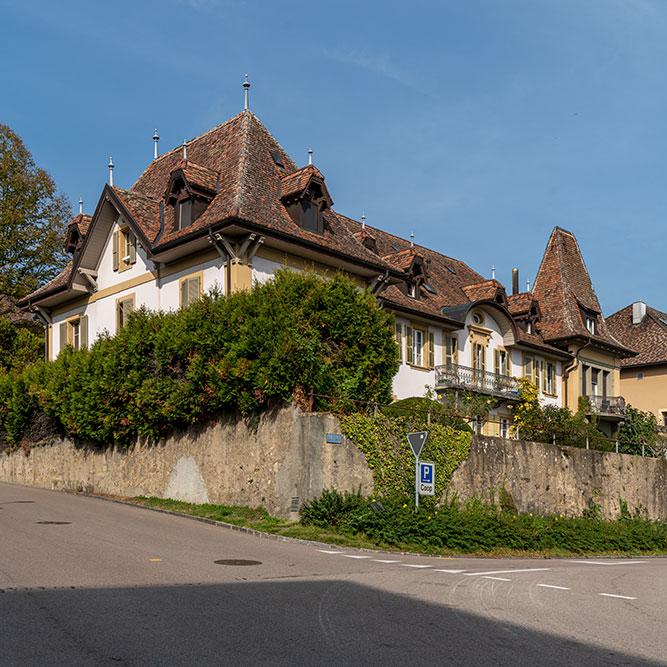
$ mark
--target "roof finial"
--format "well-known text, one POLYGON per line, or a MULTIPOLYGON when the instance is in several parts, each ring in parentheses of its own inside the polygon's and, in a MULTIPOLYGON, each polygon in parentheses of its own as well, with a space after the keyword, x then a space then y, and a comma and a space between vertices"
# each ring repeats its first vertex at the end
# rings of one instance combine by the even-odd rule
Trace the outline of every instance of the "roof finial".
POLYGON ((415 233, 411 232, 410 237, 410 247, 413 248, 414 246, 414 234, 415 233))
POLYGON ((527 287, 527 291, 529 294, 531 290, 530 289, 530 280, 527 280, 526 283, 527 287))
POLYGON ((495 273, 496 267, 494 266, 492 266, 492 279, 495 279, 495 273))
POLYGON ((310 165, 312 165, 312 159, 313 151, 311 147, 308 151, 309 158, 308 163, 310 165))
POLYGON ((251 84, 248 81, 248 74, 245 74, 245 80, 243 84, 243 86, 245 90, 245 110, 249 110, 249 88, 251 84))
POLYGON ((365 213, 362 213, 361 219, 362 223, 362 229, 365 229, 365 222, 366 218, 365 213))
POLYGON ((187 144, 185 139, 183 142, 183 159, 186 160, 187 160, 187 144))
POLYGON ((81 197, 80 196, 79 203, 79 214, 82 214, 83 212, 83 201, 81 197))
POLYGON ((108 168, 109 166, 109 185, 113 187, 114 184, 113 179, 113 173, 114 165, 112 161, 112 157, 110 157, 109 163, 108 168))
POLYGON ((153 136, 154 144, 154 159, 158 159, 158 143, 159 137, 158 133, 157 128, 155 128, 155 132, 153 136))

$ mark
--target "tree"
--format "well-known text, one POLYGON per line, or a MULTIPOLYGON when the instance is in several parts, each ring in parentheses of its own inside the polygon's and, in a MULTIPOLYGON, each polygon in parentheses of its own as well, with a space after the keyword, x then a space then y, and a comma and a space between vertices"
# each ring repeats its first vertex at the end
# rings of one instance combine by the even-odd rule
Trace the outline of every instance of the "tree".
POLYGON ((57 191, 54 181, 48 173, 36 166, 31 155, 20 138, 7 126, 0 123, 0 293, 16 298, 24 296, 55 276, 68 260, 63 247, 64 235, 67 223, 71 217, 71 207, 65 196, 57 191))

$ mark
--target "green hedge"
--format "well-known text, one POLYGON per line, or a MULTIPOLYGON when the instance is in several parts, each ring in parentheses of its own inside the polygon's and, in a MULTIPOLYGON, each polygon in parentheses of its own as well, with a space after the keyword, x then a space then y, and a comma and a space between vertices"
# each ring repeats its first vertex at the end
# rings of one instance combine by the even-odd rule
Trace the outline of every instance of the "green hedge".
POLYGON ((233 410, 247 416, 268 406, 296 399, 305 407, 322 410, 351 408, 353 401, 386 402, 390 399, 392 379, 398 367, 396 346, 392 338, 392 317, 380 309, 374 297, 339 274, 329 281, 281 270, 269 283, 226 297, 213 293, 182 311, 163 313, 140 309, 129 318, 129 322, 115 337, 103 336, 88 350, 65 349, 54 362, 34 364, 23 371, 0 375, 0 432, 10 444, 18 444, 28 423, 40 411, 57 419, 69 436, 99 443, 129 444, 135 436, 163 437, 168 431, 213 418, 218 412, 233 410), (322 396, 339 397, 336 401, 322 396))
POLYGON ((624 515, 617 521, 603 521, 590 518, 564 518, 560 515, 544 516, 520 515, 477 499, 462 504, 454 497, 438 507, 421 507, 415 512, 413 497, 381 499, 385 512, 373 510, 371 500, 329 491, 301 508, 302 524, 324 526, 348 535, 364 535, 378 546, 407 550, 420 550, 432 553, 483 553, 509 551, 536 552, 559 554, 624 553, 667 553, 667 524, 624 515))

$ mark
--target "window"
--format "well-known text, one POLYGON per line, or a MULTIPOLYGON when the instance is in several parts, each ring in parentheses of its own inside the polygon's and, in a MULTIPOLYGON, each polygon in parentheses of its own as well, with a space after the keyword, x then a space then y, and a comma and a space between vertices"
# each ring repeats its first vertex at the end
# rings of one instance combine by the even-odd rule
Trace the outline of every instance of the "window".
POLYGON ((599 370, 592 367, 591 372, 591 395, 594 397, 598 396, 599 388, 598 384, 599 380, 599 370))
POLYGON ((120 331, 127 323, 129 316, 135 309, 135 295, 118 298, 116 301, 116 332, 120 331))
POLYGON ((643 380, 644 378, 644 373, 642 372, 638 372, 637 375, 637 380, 643 380))
POLYGON ((394 339, 398 347, 398 359, 401 363, 403 359, 403 346, 402 323, 395 323, 394 334, 394 339))
POLYGON ((662 419, 663 423, 662 425, 663 427, 667 427, 667 411, 662 411, 662 419))
POLYGON ((526 322, 525 325, 525 330, 527 334, 532 334, 533 332, 532 322, 526 322))
POLYGON ((201 298, 202 288, 202 272, 193 276, 189 276, 180 280, 180 307, 183 308, 193 304, 201 298))
POLYGON ((481 416, 477 415, 473 418, 471 426, 473 431, 476 435, 482 435, 483 423, 481 416))
POLYGON ((127 270, 136 262, 136 237, 126 226, 113 233, 113 247, 112 251, 113 257, 113 270, 120 272, 127 270))
POLYGON ((550 395, 556 395, 556 391, 555 389, 556 385, 555 380, 555 365, 550 362, 546 362, 543 377, 543 393, 550 395))
POLYGON ((406 328, 407 341, 406 352, 406 360, 408 364, 424 368, 434 368, 434 334, 424 329, 417 328, 409 325, 406 328))
POLYGON ((484 318, 481 312, 477 311, 473 313, 472 318, 473 322, 477 325, 481 325, 480 326, 484 324, 484 318))
POLYGON ((61 323, 59 328, 60 338, 60 348, 61 352, 68 344, 77 350, 88 346, 88 315, 72 317, 66 321, 61 323))
POLYGON ((506 417, 499 417, 499 437, 504 438, 509 438, 510 430, 510 419, 506 417))
POLYGON ((193 202, 192 197, 179 201, 176 208, 177 226, 178 229, 184 229, 188 227, 192 224, 193 202))
POLYGON ((594 318, 586 316, 586 328, 591 334, 595 335, 596 331, 596 321, 594 318))
POLYGON ((523 376, 535 384, 535 360, 533 356, 524 355, 523 360, 523 376))
POLYGON ((444 335, 444 365, 454 365, 458 364, 458 337, 456 336, 444 335))
POLYGON ((510 356, 508 351, 499 348, 494 351, 494 371, 496 375, 506 376, 510 376, 510 356))
POLYGON ((407 285, 407 296, 411 297, 412 298, 416 298, 416 287, 414 283, 412 282, 408 282, 407 285))

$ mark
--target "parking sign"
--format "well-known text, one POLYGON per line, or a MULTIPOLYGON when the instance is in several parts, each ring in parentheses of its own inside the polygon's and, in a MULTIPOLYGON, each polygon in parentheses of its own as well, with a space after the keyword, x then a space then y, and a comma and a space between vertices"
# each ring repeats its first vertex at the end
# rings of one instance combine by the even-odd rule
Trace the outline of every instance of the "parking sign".
POLYGON ((435 475, 435 465, 433 462, 419 461, 419 494, 422 495, 435 496, 435 483, 434 479, 435 475))

